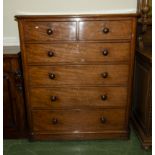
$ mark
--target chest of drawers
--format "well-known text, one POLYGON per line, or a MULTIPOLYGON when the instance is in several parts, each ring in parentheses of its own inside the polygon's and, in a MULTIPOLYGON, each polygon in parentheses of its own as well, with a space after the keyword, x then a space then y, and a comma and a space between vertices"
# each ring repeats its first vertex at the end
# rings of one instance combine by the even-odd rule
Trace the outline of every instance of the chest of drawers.
POLYGON ((15 16, 18 22, 23 65, 25 88, 29 127, 30 138, 37 140, 74 139, 96 139, 119 138, 127 138, 129 134, 128 122, 129 118, 130 107, 131 89, 133 72, 134 52, 136 17, 132 15, 94 15, 64 16, 49 16, 15 16))

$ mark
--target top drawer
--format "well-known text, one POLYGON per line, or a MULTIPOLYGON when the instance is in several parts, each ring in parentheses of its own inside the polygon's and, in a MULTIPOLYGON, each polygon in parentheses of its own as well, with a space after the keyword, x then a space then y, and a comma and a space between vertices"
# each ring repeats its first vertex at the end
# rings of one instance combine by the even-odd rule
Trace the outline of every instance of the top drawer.
POLYGON ((26 22, 23 24, 24 36, 24 40, 27 41, 41 41, 41 42, 57 40, 76 40, 76 22, 26 22))
POLYGON ((129 20, 121 21, 83 21, 79 22, 79 40, 99 40, 116 39, 130 39, 131 37, 131 28, 132 22, 129 20))

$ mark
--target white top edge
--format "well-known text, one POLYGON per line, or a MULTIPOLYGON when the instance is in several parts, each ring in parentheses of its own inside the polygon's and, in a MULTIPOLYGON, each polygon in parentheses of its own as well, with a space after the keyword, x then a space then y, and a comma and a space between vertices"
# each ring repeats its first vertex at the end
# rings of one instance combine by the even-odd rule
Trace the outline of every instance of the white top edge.
POLYGON ((127 9, 129 10, 125 9, 126 10, 121 9, 123 10, 101 10, 85 11, 81 11, 77 12, 79 11, 73 12, 66 12, 68 11, 62 12, 18 12, 14 15, 83 15, 87 14, 85 15, 89 14, 87 15, 91 14, 89 15, 94 14, 129 14, 136 13, 137 10, 135 9, 129 9, 131 10, 127 9))

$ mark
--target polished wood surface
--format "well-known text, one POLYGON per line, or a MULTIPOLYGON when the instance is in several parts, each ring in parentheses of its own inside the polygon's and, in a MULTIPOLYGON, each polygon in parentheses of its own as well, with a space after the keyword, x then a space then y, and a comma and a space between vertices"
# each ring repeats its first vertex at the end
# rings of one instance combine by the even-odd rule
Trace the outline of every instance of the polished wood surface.
POLYGON ((76 22, 27 22, 23 24, 24 33, 24 37, 25 41, 35 41, 33 42, 41 41, 43 42, 55 40, 76 40, 76 22))
POLYGON ((139 119, 140 123, 142 127, 146 132, 146 128, 151 124, 148 124, 149 122, 146 116, 148 114, 147 111, 149 110, 146 110, 146 105, 148 109, 149 107, 147 105, 146 99, 148 102, 148 98, 151 94, 150 90, 151 84, 151 80, 150 82, 151 78, 151 70, 150 66, 146 64, 141 60, 138 57, 137 59, 138 63, 137 61, 135 68, 136 66, 136 70, 135 71, 138 76, 142 78, 135 79, 137 80, 136 83, 137 88, 136 86, 137 99, 136 97, 135 99, 135 103, 138 103, 135 105, 135 109, 134 109, 136 113, 137 117, 139 117, 139 119), (139 97, 140 96, 142 97, 139 97), (139 103, 141 104, 138 104, 139 103))
POLYGON ((141 15, 139 19, 138 18, 137 33, 137 39, 136 52, 135 69, 134 84, 133 99, 132 118, 133 126, 141 143, 141 144, 144 149, 148 149, 152 147, 152 16, 148 16, 149 10, 149 8, 148 1, 141 1, 145 3, 142 6, 141 15))
POLYGON ((90 20, 93 19, 91 20, 99 19, 105 17, 103 18, 108 18, 108 19, 112 17, 113 18, 118 18, 116 19, 122 18, 120 19, 124 18, 123 19, 131 17, 133 18, 138 16, 139 14, 134 13, 131 13, 127 14, 89 14, 73 15, 17 15, 15 16, 15 20, 23 20, 27 19, 25 20, 30 21, 32 20, 35 21, 39 19, 41 19, 43 21, 48 21, 48 19, 50 19, 54 21, 59 18, 60 21, 60 19, 65 21, 67 19, 74 19, 74 21, 77 17, 77 22, 80 18, 81 19, 89 18, 90 20))
POLYGON ((132 78, 133 74, 133 67, 135 39, 135 34, 136 20, 135 15, 90 15, 80 16, 15 16, 18 22, 22 53, 24 76, 25 88, 29 123, 30 133, 30 138, 39 140, 52 139, 52 140, 59 139, 96 139, 119 138, 128 138, 129 134, 129 126, 128 126, 130 107, 132 78), (36 25, 41 25, 41 29, 33 30, 36 25), (54 28, 52 30, 52 23, 54 28))
MULTIPOLYGON (((25 105, 23 93, 23 84, 21 78, 21 70, 19 60, 19 58, 17 54, 6 54, 4 55, 3 56, 3 134, 4 138, 22 138, 26 137, 27 133, 26 122, 26 118, 25 105)), ((17 52, 13 50, 16 48, 11 49, 11 52, 7 47, 7 53, 16 53, 17 52)))
POLYGON ((130 39, 131 37, 131 28, 132 24, 131 20, 124 21, 126 20, 120 21, 109 21, 104 20, 106 21, 85 21, 79 22, 79 40, 98 40, 115 39, 130 39))
POLYGON ((89 108, 98 107, 96 108, 113 107, 125 107, 126 105, 127 95, 127 91, 126 87, 103 87, 99 86, 101 87, 63 87, 43 88, 31 88, 30 93, 30 100, 32 108, 36 108, 53 109, 74 108, 83 108, 81 107, 89 108), (55 100, 52 99, 55 97, 55 100))
POLYGON ((128 81, 128 75, 129 69, 128 65, 79 65, 64 65, 62 66, 32 66, 28 67, 29 77, 29 82, 30 86, 39 86, 37 85, 46 86, 65 85, 103 85, 101 84, 110 85, 126 85, 128 81))
POLYGON ((94 110, 88 110, 90 111, 79 109, 81 110, 77 110, 76 109, 72 110, 57 110, 49 111, 41 110, 43 111, 36 110, 38 111, 32 111, 32 117, 34 121, 35 119, 33 127, 34 131, 38 131, 41 133, 42 131, 53 132, 57 133, 62 132, 68 131, 73 132, 97 132, 105 130, 111 130, 115 129, 116 130, 120 130, 124 129, 125 125, 124 126, 125 118, 125 110, 118 109, 114 109, 94 110), (116 119, 116 117, 118 118, 120 119, 116 119), (43 123, 40 122, 45 122, 43 123))
POLYGON ((151 58, 149 62, 148 61, 149 57, 147 57, 141 52, 137 52, 135 70, 135 75, 134 88, 133 113, 132 118, 133 124, 135 128, 143 147, 146 149, 150 148, 152 145, 152 63, 151 58))
POLYGON ((26 44, 27 56, 27 61, 29 64, 52 63, 92 63, 117 62, 126 62, 130 60, 130 43, 113 43, 111 46, 111 43, 61 43, 57 43, 55 44, 26 44))

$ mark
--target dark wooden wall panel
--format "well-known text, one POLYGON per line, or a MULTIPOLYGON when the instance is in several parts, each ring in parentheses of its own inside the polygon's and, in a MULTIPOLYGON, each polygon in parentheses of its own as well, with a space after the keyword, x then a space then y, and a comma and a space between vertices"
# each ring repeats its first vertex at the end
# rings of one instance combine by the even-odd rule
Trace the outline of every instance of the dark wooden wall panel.
POLYGON ((5 54, 3 57, 4 61, 3 62, 3 124, 4 138, 21 138, 26 137, 26 130, 27 132, 26 125, 26 113, 25 108, 24 97, 22 79, 22 75, 21 68, 19 60, 19 55, 17 54, 5 54))

